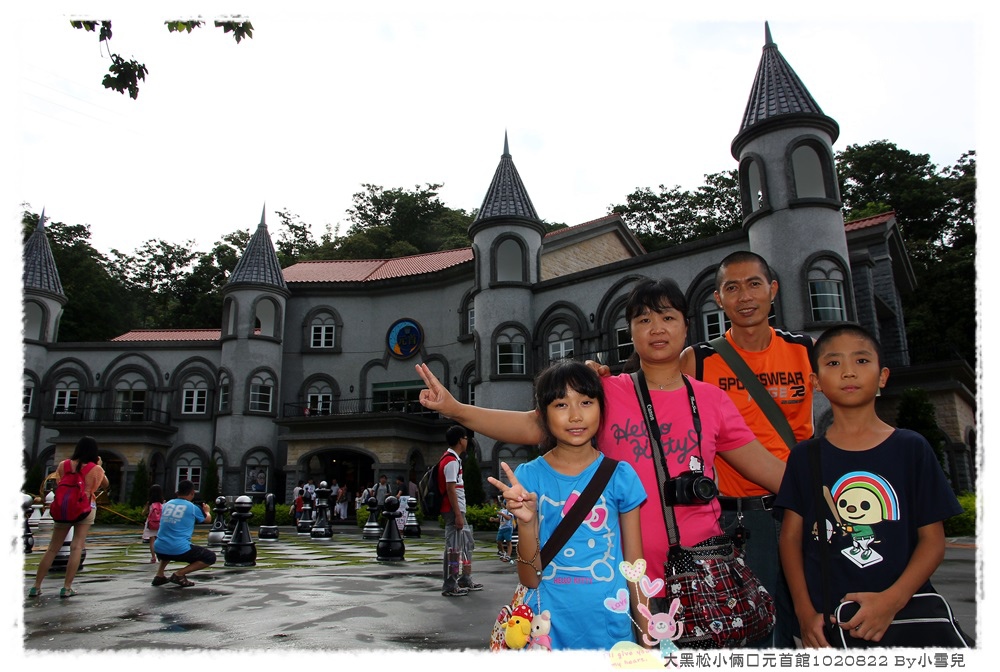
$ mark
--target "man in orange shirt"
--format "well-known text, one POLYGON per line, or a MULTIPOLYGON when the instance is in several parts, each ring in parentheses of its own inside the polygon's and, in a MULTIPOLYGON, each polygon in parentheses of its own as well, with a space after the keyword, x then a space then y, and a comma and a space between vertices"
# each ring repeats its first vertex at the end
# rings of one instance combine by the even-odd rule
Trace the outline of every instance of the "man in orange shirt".
MULTIPOLYGON (((720 264, 717 272, 715 299, 732 324, 725 337, 778 404, 798 442, 813 436, 813 392, 809 377, 811 370, 810 356, 813 340, 810 336, 774 329, 769 323, 770 308, 778 289, 766 261, 754 252, 742 251, 730 254, 720 264)), ((781 575, 778 548, 780 521, 771 511, 775 495, 746 480, 723 460, 716 461, 723 527, 730 535, 743 528, 746 532, 746 562, 775 598, 778 614, 773 640, 762 645, 792 649, 792 635, 796 621, 787 587, 781 575)), ((727 392, 756 436, 769 451, 784 462, 791 450, 736 375, 710 343, 702 342, 686 349, 681 356, 682 372, 699 380, 716 385, 727 392)))

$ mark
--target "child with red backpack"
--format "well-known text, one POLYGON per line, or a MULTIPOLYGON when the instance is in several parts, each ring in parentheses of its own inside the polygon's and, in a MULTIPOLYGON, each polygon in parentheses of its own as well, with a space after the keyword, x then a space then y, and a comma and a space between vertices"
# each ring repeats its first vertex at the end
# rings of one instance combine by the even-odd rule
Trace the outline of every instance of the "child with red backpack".
POLYGON ((150 488, 147 502, 144 506, 143 510, 143 514, 146 518, 142 538, 144 542, 148 543, 151 554, 151 563, 155 563, 157 559, 154 546, 160 524, 162 512, 163 498, 161 485, 153 484, 150 488))

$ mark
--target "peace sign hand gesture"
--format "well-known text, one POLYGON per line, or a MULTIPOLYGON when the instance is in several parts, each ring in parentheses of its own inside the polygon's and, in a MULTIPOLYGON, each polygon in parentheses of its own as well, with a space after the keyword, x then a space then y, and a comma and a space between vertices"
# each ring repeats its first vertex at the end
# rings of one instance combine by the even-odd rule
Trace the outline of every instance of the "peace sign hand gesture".
POLYGON ((421 404, 426 408, 437 412, 446 417, 451 418, 458 410, 459 404, 455 398, 430 370, 426 364, 419 364, 415 367, 427 388, 420 391, 419 398, 421 404))
POLYGON ((505 462, 501 462, 501 466, 511 484, 508 486, 496 478, 488 477, 488 481, 500 491, 506 502, 506 508, 517 518, 519 522, 528 523, 535 519, 537 510, 537 497, 535 493, 529 492, 519 483, 509 465, 505 462))

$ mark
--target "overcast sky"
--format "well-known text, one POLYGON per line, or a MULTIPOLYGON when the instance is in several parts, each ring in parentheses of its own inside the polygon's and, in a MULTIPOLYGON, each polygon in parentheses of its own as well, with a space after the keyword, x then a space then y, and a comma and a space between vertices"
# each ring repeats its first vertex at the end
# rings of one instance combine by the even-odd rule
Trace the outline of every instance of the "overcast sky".
POLYGON ((970 13, 900 20, 898 15, 820 19, 797 12, 755 10, 684 16, 666 2, 554 3, 559 9, 533 9, 535 3, 415 2, 329 3, 347 8, 322 11, 310 4, 293 11, 237 2, 254 23, 254 37, 239 44, 214 26, 172 35, 162 26, 167 14, 114 13, 112 50, 145 63, 150 71, 136 101, 100 86, 110 62, 92 33, 72 29, 60 11, 32 12, 17 32, 17 152, 14 197, 59 222, 90 224, 95 248, 131 252, 145 240, 192 241, 203 251, 228 232, 255 226, 266 202, 272 234, 279 230, 275 210, 288 209, 310 225, 315 236, 346 221, 345 211, 363 183, 406 188, 441 182, 441 200, 451 208, 479 208, 509 134, 511 154, 539 214, 546 221, 576 224, 601 216, 639 186, 700 187, 704 175, 736 168, 729 146, 738 130, 761 54, 766 19, 779 49, 841 132, 834 150, 883 138, 945 167, 976 146, 975 99, 976 26, 970 13))
MULTIPOLYGON (((169 3, 74 2, 16 3, 7 16, 0 48, 4 117, 0 188, 7 224, 1 246, 8 287, 19 287, 21 203, 62 223, 90 225, 95 248, 131 252, 149 238, 192 243, 203 252, 226 233, 256 226, 265 202, 273 236, 278 232, 274 210, 288 209, 310 225, 315 236, 346 221, 345 211, 363 183, 406 188, 442 182, 441 199, 450 207, 471 211, 481 204, 509 134, 510 152, 541 218, 574 225, 600 216, 639 186, 700 187, 704 175, 737 167, 730 153, 760 58, 766 19, 779 50, 841 132, 833 150, 883 139, 947 167, 969 149, 977 149, 980 184, 979 222, 995 221, 988 183, 995 185, 996 70, 997 32, 993 16, 971 1, 800 3, 592 1, 425 2, 392 0, 317 3, 173 0, 169 3), (70 28, 70 14, 113 19, 112 51, 145 63, 150 71, 136 101, 100 86, 110 61, 93 34, 70 28), (182 35, 167 33, 161 22, 189 13, 211 20, 225 12, 249 15, 255 36, 239 45, 213 26, 182 35), (137 7, 170 4, 173 15, 137 7)), ((8 358, 0 406, 17 411, 20 365, 8 358)), ((20 413, 2 415, 10 458, 19 453, 20 413)), ((18 604, 22 585, 1 582, 9 603, 18 604)), ((5 352, 21 348, 17 329, 6 329, 5 352)), ((4 294, 5 314, 16 316, 18 292, 4 294)), ((983 446, 992 435, 989 423, 980 428, 983 446)), ((21 649, 16 627, 9 632, 13 649, 21 649)), ((983 330, 989 329, 993 314, 983 311, 983 330)), ((983 519, 994 536, 997 516, 983 519)), ((10 498, 17 486, 6 482, 3 491, 10 498)), ((993 227, 980 225, 981 243, 993 227)))

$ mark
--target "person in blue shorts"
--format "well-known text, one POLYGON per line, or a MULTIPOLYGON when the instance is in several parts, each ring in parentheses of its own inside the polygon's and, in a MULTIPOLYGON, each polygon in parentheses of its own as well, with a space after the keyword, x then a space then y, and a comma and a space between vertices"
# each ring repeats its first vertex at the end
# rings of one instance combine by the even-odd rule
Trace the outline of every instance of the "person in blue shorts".
POLYGON ((193 484, 190 480, 183 480, 178 485, 176 497, 163 505, 159 530, 154 546, 159 562, 157 572, 152 581, 152 586, 160 586, 169 582, 182 587, 194 586, 193 582, 186 578, 187 574, 210 566, 216 562, 216 554, 212 551, 191 543, 195 523, 211 523, 210 509, 204 502, 199 506, 193 503, 195 492, 193 484), (165 569, 170 561, 187 562, 186 566, 172 574, 169 578, 165 576, 165 569))
POLYGON ((498 501, 501 507, 496 516, 490 517, 490 521, 499 523, 496 539, 497 543, 498 553, 501 561, 516 564, 512 558, 512 541, 514 521, 514 517, 506 507, 506 505, 502 497, 498 497, 498 501))

